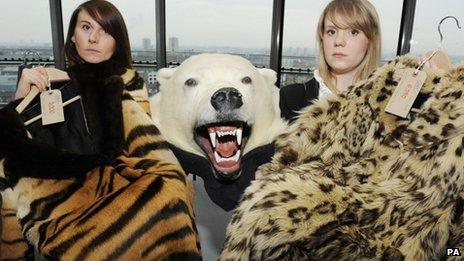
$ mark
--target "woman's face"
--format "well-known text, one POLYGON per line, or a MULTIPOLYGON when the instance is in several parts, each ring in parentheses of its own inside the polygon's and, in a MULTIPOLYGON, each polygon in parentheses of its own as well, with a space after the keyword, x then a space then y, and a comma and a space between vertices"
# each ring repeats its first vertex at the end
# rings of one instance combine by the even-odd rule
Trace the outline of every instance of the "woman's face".
POLYGON ((114 38, 109 34, 90 16, 86 10, 81 10, 78 15, 76 26, 74 29, 74 34, 71 39, 75 44, 78 55, 86 62, 94 64, 109 60, 112 56, 115 50, 116 43, 114 38))
POLYGON ((332 72, 337 75, 349 73, 357 69, 358 65, 362 62, 367 52, 369 44, 369 40, 363 32, 359 30, 351 28, 343 29, 336 27, 332 21, 326 18, 324 21, 325 27, 324 25, 323 44, 324 56, 326 61, 330 67, 332 72))

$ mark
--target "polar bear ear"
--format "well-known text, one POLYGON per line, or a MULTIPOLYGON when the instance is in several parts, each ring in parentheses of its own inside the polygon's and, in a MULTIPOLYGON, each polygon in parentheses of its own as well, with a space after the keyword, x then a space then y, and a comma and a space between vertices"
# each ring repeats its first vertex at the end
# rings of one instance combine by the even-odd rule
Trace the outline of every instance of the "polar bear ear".
POLYGON ((159 70, 158 71, 156 75, 156 79, 160 84, 161 85, 165 84, 172 76, 177 68, 163 68, 159 70))
POLYGON ((263 76, 265 80, 269 85, 273 85, 275 84, 277 79, 276 72, 274 70, 265 68, 260 68, 258 70, 262 76, 263 76))

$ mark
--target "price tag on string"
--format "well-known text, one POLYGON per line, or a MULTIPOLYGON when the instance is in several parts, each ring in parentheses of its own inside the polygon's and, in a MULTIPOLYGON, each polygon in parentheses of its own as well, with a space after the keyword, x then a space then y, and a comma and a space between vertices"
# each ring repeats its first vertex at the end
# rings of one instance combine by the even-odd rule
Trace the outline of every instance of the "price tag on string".
POLYGON ((56 89, 54 90, 49 90, 45 91, 40 94, 41 109, 42 117, 42 125, 47 125, 62 122, 65 120, 64 117, 62 98, 61 92, 56 89))
POLYGON ((410 68, 405 69, 402 77, 398 85, 395 89, 385 109, 385 111, 399 116, 405 118, 406 118, 409 112, 427 77, 426 73, 422 71, 417 70, 410 68))

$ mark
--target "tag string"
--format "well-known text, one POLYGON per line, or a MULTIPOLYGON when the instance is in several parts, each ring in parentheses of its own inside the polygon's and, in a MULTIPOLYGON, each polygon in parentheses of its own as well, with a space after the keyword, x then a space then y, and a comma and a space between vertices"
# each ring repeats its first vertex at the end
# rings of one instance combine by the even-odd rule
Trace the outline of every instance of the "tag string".
POLYGON ((436 53, 439 50, 436 50, 431 53, 433 54, 431 54, 419 64, 419 66, 415 69, 414 74, 415 75, 417 75, 419 71, 425 63, 429 61, 436 53))
POLYGON ((48 91, 51 91, 51 84, 49 76, 48 77, 48 82, 46 87, 48 91))

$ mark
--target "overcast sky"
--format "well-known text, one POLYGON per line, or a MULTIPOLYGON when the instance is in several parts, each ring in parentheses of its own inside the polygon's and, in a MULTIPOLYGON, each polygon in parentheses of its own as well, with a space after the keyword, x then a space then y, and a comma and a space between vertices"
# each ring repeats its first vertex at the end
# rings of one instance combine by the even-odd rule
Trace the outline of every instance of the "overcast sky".
MULTIPOLYGON (((166 23, 167 37, 173 36, 178 37, 180 46, 223 46, 261 48, 269 48, 271 28, 272 10, 272 0, 166 0, 166 23)), ((0 43, 15 43, 20 42, 51 43, 51 37, 49 11, 49 0, 0 0, 0 30, 1 34, 0 43)), ((464 26, 464 0, 419 0, 417 4, 415 23, 415 29, 413 35, 413 52, 421 52, 439 47, 439 36, 436 28, 440 19, 447 15, 455 15, 464 26)), ((316 25, 319 15, 328 0, 286 0, 286 7, 284 37, 284 47, 302 47, 315 48, 314 38, 316 25)), ((155 44, 154 7, 154 0, 112 0, 124 16, 133 46, 141 46, 143 38, 150 38, 155 44)), ((371 0, 378 10, 380 17, 382 30, 384 53, 396 52, 401 14, 402 0, 371 0)), ((464 29, 459 31, 452 20, 447 20, 441 28, 445 37, 443 48, 451 54, 464 55, 464 29)), ((66 31, 71 13, 83 0, 62 0, 64 26, 66 31)))

